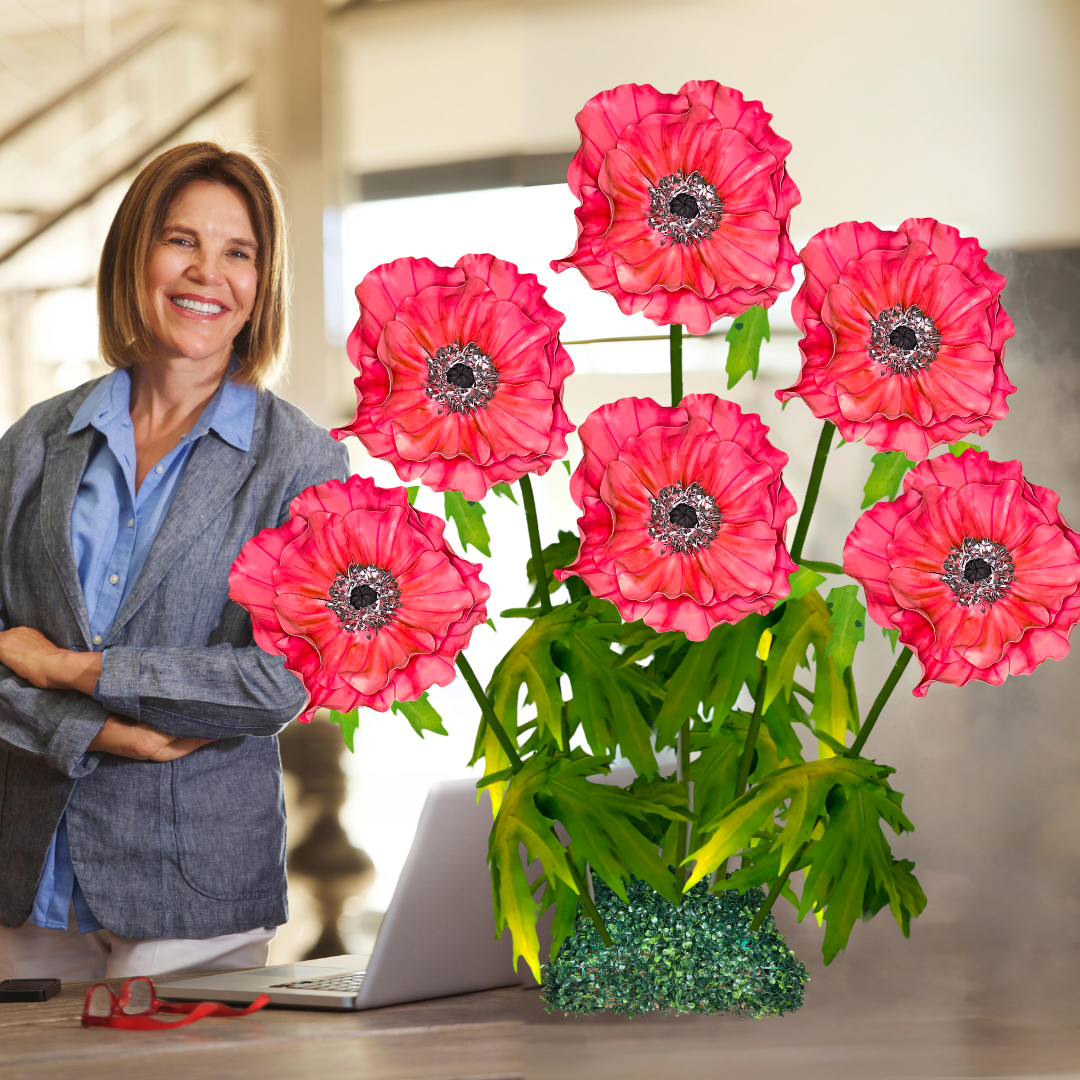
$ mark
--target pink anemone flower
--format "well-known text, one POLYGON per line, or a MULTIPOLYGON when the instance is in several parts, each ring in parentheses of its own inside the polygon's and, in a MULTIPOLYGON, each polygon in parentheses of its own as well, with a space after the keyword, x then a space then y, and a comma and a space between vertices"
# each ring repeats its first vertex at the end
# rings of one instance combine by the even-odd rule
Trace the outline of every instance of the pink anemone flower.
POLYGON ((389 460, 404 481, 419 480, 436 491, 457 490, 476 502, 496 483, 512 483, 528 473, 544 474, 567 451, 566 436, 573 428, 562 405, 562 385, 574 366, 557 333, 566 318, 548 304, 534 274, 521 274, 515 265, 487 254, 463 256, 451 269, 425 259, 401 258, 370 271, 356 289, 361 315, 347 342, 348 355, 361 374, 355 381, 358 403, 353 423, 331 432, 337 440, 354 433, 373 456, 389 460))
POLYGON ((1080 614, 1080 535, 1069 528, 1058 511, 1059 495, 1025 480, 1020 462, 994 463, 985 452, 965 451, 959 458, 947 453, 923 462, 905 476, 905 492, 894 501, 878 503, 859 518, 844 547, 844 571, 864 584, 869 615, 885 629, 899 629, 899 640, 916 652, 924 672, 914 694, 923 697, 932 681, 962 686, 974 678, 998 686, 1009 675, 1029 674, 1046 659, 1062 659, 1069 651, 1069 635, 1080 614))
POLYGON ((774 133, 760 101, 745 101, 739 92, 713 81, 691 81, 676 94, 662 94, 650 85, 624 84, 590 99, 576 117, 582 143, 568 170, 568 184, 579 201, 577 246, 572 254, 550 265, 557 271, 577 266, 592 288, 609 292, 626 315, 641 311, 657 325, 685 324, 692 334, 704 334, 719 317, 738 314, 755 304, 768 307, 794 283, 792 268, 797 258, 788 234, 791 209, 801 200, 797 187, 787 174, 785 161, 792 145, 774 133))
POLYGON ((815 416, 834 423, 846 441, 862 439, 880 451, 902 450, 913 461, 923 460, 934 446, 959 440, 973 433, 984 435, 1009 412, 1006 397, 1015 391, 1002 366, 1004 344, 1015 328, 999 302, 1005 279, 988 268, 979 243, 932 219, 908 219, 895 231, 884 231, 869 223, 848 222, 817 233, 800 253, 806 276, 792 303, 792 315, 805 336, 800 343, 803 365, 798 383, 776 395, 782 401, 801 396, 815 416))
POLYGON ((415 700, 431 685, 446 685, 454 679, 456 655, 467 646, 474 626, 485 621, 489 588, 478 578, 480 567, 457 556, 444 539, 444 521, 410 507, 405 488, 381 489, 366 477, 354 476, 344 483, 334 480, 304 490, 290 503, 290 517, 281 527, 264 529, 245 544, 230 573, 230 598, 250 612, 255 643, 268 654, 284 656, 286 668, 302 680, 310 698, 300 720, 308 721, 318 706, 346 712, 360 705, 385 712, 393 701, 415 700))
POLYGON ((641 619, 659 631, 683 631, 690 640, 702 640, 720 623, 735 623, 750 612, 765 613, 791 592, 787 577, 795 568, 784 544, 785 524, 797 507, 781 476, 788 457, 767 442, 768 429, 755 414, 743 414, 736 404, 709 394, 686 396, 678 407, 662 407, 651 399, 625 398, 595 410, 579 428, 584 455, 571 480, 571 493, 583 513, 578 522, 582 544, 575 562, 556 576, 578 575, 594 595, 612 601, 626 621, 641 619))

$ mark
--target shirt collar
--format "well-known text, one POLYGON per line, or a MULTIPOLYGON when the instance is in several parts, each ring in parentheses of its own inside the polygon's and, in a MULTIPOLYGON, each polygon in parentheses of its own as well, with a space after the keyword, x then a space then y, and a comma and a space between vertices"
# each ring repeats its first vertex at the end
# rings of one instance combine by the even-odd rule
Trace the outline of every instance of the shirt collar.
MULTIPOLYGON (((213 429, 222 439, 241 451, 249 451, 254 427, 257 393, 250 385, 234 383, 230 377, 240 364, 234 353, 225 378, 190 431, 181 441, 193 441, 213 429)), ((130 376, 127 370, 119 369, 103 380, 92 390, 77 411, 66 433, 73 434, 91 425, 104 433, 114 424, 129 420, 130 376)))

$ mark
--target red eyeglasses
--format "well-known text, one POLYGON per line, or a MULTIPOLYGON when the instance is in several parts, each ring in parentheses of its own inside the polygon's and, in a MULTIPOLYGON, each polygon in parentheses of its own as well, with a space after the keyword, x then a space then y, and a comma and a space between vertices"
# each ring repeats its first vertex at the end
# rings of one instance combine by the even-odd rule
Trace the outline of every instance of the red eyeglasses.
POLYGON ((159 1030, 187 1025, 207 1016, 240 1017, 248 1015, 264 1007, 271 999, 264 993, 244 1009, 239 1009, 215 1002, 163 1002, 157 998, 152 981, 145 976, 126 979, 117 995, 106 983, 98 983, 88 987, 82 1018, 82 1026, 105 1026, 133 1030, 159 1030), (169 1019, 158 1019, 155 1014, 181 1014, 169 1019))

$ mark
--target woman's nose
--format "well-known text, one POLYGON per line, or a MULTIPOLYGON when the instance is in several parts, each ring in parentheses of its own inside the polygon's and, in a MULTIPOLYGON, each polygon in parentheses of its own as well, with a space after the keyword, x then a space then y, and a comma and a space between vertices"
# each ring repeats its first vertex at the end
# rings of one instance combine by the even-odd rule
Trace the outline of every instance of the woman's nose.
POLYGON ((217 257, 211 254, 198 253, 190 265, 188 272, 190 276, 204 284, 222 284, 225 280, 224 266, 217 257))

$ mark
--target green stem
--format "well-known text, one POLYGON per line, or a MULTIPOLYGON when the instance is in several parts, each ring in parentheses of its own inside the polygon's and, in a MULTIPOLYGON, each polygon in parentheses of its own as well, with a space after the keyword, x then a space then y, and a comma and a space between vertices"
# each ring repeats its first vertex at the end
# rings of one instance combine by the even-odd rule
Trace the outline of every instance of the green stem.
MULTIPOLYGON (((689 797, 691 777, 690 748, 690 719, 688 718, 678 732, 677 745, 677 779, 686 787, 689 797)), ((677 831, 677 843, 676 866, 677 885, 680 893, 689 874, 689 867, 682 865, 683 861, 690 852, 690 822, 680 822, 677 831)))
POLYGON ((853 744, 846 752, 847 757, 858 757, 876 722, 912 657, 912 652, 905 647, 895 663, 889 675, 877 696, 853 744))
POLYGON ((547 615, 552 609, 549 592, 548 577, 544 561, 534 497, 529 476, 524 474, 519 481, 526 516, 534 566, 537 576, 541 612, 547 615))
POLYGON ((588 888, 570 853, 567 848, 567 862, 574 880, 585 913, 593 922, 604 945, 609 948, 613 946, 613 942, 607 929, 603 919, 590 895, 588 888))
POLYGON ((521 768, 523 763, 518 750, 500 721, 489 699, 483 689, 475 673, 462 652, 458 654, 457 665, 480 707, 484 719, 495 735, 515 771, 521 768))
POLYGON ((755 916, 749 928, 752 933, 758 930, 771 910, 787 882, 793 870, 801 859, 809 846, 810 841, 806 841, 798 850, 771 889, 764 903, 755 916))
POLYGON ((747 732, 734 794, 734 800, 740 798, 745 791, 751 768, 752 759, 762 719, 767 679, 764 662, 759 660, 758 671, 758 684, 755 696, 754 709, 747 732))
POLYGON ((790 554, 794 562, 799 563, 809 526, 818 496, 827 458, 830 450, 831 442, 835 427, 830 421, 825 421, 819 440, 808 485, 790 554))
POLYGON ((669 333, 670 351, 671 396, 672 406, 678 406, 683 397, 682 346, 683 327, 679 324, 671 324, 669 333))

